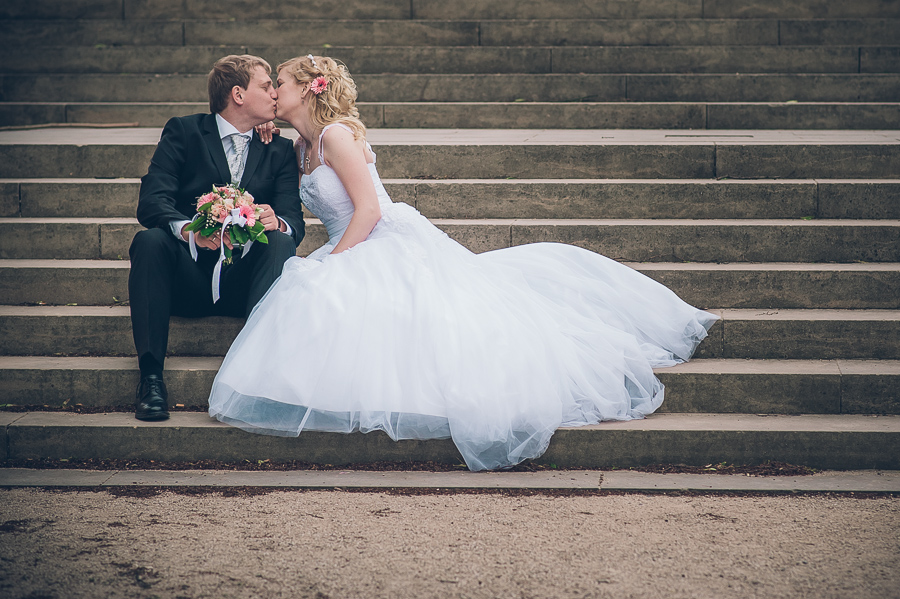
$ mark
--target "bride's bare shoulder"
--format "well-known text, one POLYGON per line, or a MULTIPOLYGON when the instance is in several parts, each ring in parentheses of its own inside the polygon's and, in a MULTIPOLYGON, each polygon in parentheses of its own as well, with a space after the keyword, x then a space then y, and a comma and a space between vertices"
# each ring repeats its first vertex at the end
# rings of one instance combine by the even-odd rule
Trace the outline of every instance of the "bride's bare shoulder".
POLYGON ((343 155, 360 152, 365 156, 366 148, 366 141, 364 137, 357 139, 352 131, 338 123, 325 129, 322 135, 322 148, 326 162, 330 162, 330 157, 339 154, 343 155))

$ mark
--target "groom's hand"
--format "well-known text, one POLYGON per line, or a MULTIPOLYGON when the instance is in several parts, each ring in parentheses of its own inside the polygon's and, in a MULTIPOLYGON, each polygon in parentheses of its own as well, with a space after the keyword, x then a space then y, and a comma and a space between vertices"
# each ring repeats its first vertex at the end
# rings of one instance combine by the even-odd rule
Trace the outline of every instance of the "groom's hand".
POLYGON ((276 215, 273 209, 268 204, 259 204, 259 206, 263 208, 263 211, 260 215, 259 220, 264 226, 266 231, 278 230, 282 232, 282 222, 276 215))
MULTIPOLYGON (((200 247, 212 250, 218 250, 223 240, 221 235, 221 231, 217 231, 208 237, 195 232, 195 244, 200 247)), ((234 249, 228 233, 227 231, 224 235, 224 244, 230 249, 234 249)), ((184 240, 188 242, 189 238, 190 232, 185 230, 186 224, 181 233, 184 240)))

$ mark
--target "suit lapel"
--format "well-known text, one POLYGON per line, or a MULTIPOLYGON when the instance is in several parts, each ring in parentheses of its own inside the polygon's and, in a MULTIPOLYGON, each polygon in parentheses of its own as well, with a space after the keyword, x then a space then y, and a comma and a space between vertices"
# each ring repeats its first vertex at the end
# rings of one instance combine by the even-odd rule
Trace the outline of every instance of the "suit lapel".
POLYGON ((215 115, 211 114, 204 119, 204 130, 203 137, 211 158, 218 172, 220 184, 226 184, 231 182, 231 177, 226 158, 222 142, 219 136, 218 128, 216 124, 215 115))
POLYGON ((258 135, 252 134, 250 145, 247 158, 242 176, 240 187, 246 189, 250 182, 260 161, 264 149, 264 145, 260 140, 258 135))

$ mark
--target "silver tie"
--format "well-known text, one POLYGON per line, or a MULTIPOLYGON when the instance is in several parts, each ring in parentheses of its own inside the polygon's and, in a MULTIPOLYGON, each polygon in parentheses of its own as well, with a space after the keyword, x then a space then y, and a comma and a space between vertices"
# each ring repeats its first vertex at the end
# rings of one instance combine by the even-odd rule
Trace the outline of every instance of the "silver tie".
POLYGON ((242 166, 244 152, 246 148, 249 138, 243 135, 235 133, 230 135, 233 145, 233 152, 228 162, 233 184, 234 183, 239 185, 243 169, 242 166))

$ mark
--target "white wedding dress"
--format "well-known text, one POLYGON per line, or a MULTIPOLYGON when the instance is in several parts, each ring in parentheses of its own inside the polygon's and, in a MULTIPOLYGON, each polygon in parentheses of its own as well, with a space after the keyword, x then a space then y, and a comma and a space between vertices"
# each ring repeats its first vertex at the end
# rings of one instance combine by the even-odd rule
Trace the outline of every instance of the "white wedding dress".
POLYGON ((320 157, 321 166, 302 178, 300 196, 304 205, 324 222, 330 241, 306 258, 290 258, 279 278, 253 312, 225 358, 210 394, 209 415, 250 432, 297 437, 304 429, 341 433, 383 431, 393 439, 452 438, 470 470, 504 468, 544 453, 556 428, 638 418, 657 410, 663 400, 663 387, 651 369, 687 361, 717 317, 686 304, 666 287, 625 266, 590 251, 562 244, 540 243, 475 254, 448 237, 411 206, 391 201, 373 164, 368 164, 383 216, 365 241, 337 255, 330 254, 351 220, 353 204, 336 174, 320 157))

